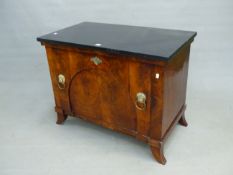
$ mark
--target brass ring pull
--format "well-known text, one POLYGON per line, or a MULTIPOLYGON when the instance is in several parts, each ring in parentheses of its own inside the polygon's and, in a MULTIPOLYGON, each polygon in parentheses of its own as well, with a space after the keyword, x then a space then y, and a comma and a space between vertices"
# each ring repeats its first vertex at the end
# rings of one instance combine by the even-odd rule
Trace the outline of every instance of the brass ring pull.
POLYGON ((58 77, 58 85, 59 89, 64 89, 65 87, 65 76, 61 74, 59 74, 58 77))
POLYGON ((144 93, 140 92, 138 94, 137 92, 135 103, 137 109, 142 110, 142 111, 146 109, 146 95, 144 93))

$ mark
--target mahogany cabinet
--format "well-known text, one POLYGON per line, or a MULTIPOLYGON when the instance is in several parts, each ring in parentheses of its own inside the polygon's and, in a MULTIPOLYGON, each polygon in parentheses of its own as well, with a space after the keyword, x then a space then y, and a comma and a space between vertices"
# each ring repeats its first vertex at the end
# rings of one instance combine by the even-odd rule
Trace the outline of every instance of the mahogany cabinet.
POLYGON ((162 164, 165 164, 166 160, 163 153, 163 148, 164 142, 174 126, 179 122, 182 126, 188 126, 184 116, 189 57, 191 43, 196 35, 196 32, 130 26, 87 22, 84 22, 43 36, 37 38, 46 49, 51 78, 55 100, 55 110, 57 113, 57 124, 63 123, 68 116, 78 117, 110 129, 118 131, 135 137, 140 140, 147 142, 150 146, 155 159, 162 164))

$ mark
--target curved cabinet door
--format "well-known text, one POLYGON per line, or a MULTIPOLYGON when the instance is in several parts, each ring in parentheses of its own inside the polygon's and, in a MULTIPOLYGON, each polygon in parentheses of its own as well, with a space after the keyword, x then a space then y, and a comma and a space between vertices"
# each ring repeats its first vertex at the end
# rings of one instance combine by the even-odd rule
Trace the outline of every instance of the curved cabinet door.
POLYGON ((69 95, 71 108, 75 116, 83 117, 88 120, 93 121, 100 124, 107 125, 112 128, 117 125, 119 127, 132 130, 136 130, 136 116, 134 103, 130 97, 129 87, 128 66, 127 62, 121 63, 122 59, 113 59, 109 58, 105 55, 97 55, 100 60, 101 60, 99 64, 96 64, 93 60, 93 55, 83 55, 76 53, 71 59, 71 74, 73 75, 71 79, 70 86, 69 95))

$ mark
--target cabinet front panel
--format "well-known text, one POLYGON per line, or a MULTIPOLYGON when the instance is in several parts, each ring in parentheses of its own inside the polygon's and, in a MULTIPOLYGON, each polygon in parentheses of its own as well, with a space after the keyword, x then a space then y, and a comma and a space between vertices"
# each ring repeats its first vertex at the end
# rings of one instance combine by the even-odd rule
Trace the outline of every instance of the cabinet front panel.
POLYGON ((68 51, 64 49, 59 49, 47 47, 47 51, 50 70, 56 102, 56 106, 64 110, 68 114, 86 119, 113 129, 118 129, 123 130, 139 137, 139 139, 145 139, 149 134, 151 115, 151 108, 155 108, 151 104, 151 90, 155 92, 155 88, 151 89, 151 84, 153 81, 157 81, 154 76, 155 72, 150 64, 142 63, 124 58, 123 56, 119 57, 101 52, 84 52, 68 51), (65 86, 63 89, 59 88, 59 80, 58 76, 61 74, 65 77, 65 86), (145 103, 137 102, 137 95, 142 93, 145 97, 145 103))

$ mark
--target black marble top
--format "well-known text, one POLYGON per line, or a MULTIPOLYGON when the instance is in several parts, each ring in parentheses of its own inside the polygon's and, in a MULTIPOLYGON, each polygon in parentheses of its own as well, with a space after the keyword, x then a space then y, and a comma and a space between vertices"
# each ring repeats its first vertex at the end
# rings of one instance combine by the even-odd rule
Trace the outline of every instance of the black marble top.
POLYGON ((96 48, 114 52, 118 52, 122 53, 138 55, 145 57, 149 59, 163 59, 168 60, 174 54, 186 43, 191 41, 196 36, 196 32, 185 31, 177 30, 173 30, 154 28, 133 26, 121 25, 98 23, 88 22, 84 22, 61 30, 36 38, 38 39, 36 40, 50 43, 59 44, 71 45, 79 47, 96 48))

